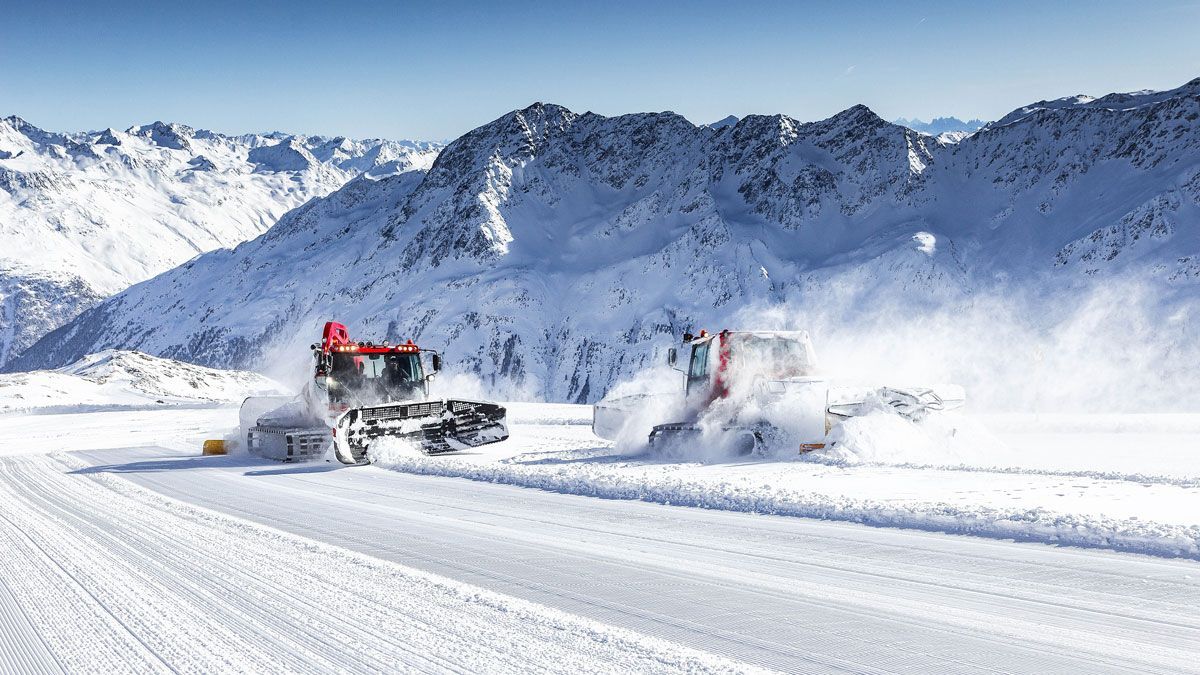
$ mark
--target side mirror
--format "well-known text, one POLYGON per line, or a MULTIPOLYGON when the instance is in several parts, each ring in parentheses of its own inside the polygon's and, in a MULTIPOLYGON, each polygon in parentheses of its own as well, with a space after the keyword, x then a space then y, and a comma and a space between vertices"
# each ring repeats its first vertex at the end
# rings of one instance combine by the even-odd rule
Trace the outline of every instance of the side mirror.
POLYGON ((441 355, 435 352, 432 356, 432 368, 434 372, 440 372, 442 363, 441 355))
POLYGON ((672 347, 668 349, 667 356, 668 366, 674 367, 676 363, 677 359, 677 352, 676 348, 672 347))

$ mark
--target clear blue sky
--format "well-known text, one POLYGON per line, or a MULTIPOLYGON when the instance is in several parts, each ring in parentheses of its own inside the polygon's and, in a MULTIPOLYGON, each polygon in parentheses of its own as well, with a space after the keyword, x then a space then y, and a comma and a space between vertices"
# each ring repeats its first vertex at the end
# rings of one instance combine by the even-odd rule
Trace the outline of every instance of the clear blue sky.
POLYGON ((1200 2, 1009 2, 992 7, 982 2, 719 2, 659 3, 650 0, 577 2, 393 2, 376 4, 324 2, 112 2, 109 6, 16 0, 0 0, 0 115, 16 114, 51 130, 121 128, 162 118, 226 132, 273 131, 445 140, 536 100, 605 114, 672 109, 699 123, 734 114, 783 112, 802 120, 820 119, 862 102, 886 118, 949 115, 993 119, 1027 102, 1070 94, 1172 88, 1200 75, 1200 2))

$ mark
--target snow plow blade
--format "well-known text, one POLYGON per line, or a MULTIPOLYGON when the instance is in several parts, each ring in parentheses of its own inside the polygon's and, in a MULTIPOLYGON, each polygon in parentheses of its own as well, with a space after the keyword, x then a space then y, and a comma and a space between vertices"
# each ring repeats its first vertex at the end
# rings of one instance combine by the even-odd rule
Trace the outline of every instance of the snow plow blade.
POLYGON ((369 463, 367 448, 373 440, 380 438, 401 438, 416 444, 423 453, 430 455, 452 452, 505 440, 508 436, 506 421, 506 409, 500 405, 486 402, 449 399, 410 403, 393 403, 359 407, 348 410, 337 419, 334 428, 334 445, 337 458, 343 463, 359 465, 369 463))

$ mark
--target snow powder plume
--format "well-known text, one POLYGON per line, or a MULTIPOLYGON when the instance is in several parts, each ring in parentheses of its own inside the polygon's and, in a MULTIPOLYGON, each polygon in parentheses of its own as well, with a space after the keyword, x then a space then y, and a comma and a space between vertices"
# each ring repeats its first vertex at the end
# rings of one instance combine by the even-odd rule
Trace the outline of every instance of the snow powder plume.
POLYGON ((602 419, 605 407, 613 407, 624 411, 617 429, 605 437, 615 437, 615 447, 624 454, 635 455, 643 453, 647 450, 649 433, 655 425, 684 420, 683 374, 665 365, 659 365, 640 372, 633 377, 617 384, 599 404, 597 414, 602 419))
MULTIPOLYGON (((619 431, 600 432, 603 437, 617 439, 617 446, 628 455, 644 451, 649 431, 655 424, 681 422, 693 429, 662 436, 655 442, 654 453, 661 457, 685 461, 720 462, 753 451, 761 458, 796 459, 802 445, 825 442, 827 450, 814 456, 817 461, 839 463, 926 463, 957 464, 977 456, 982 449, 1000 447, 990 434, 961 414, 937 412, 915 421, 901 415, 875 392, 882 387, 931 385, 941 392, 954 391, 951 385, 880 380, 856 382, 820 366, 806 332, 794 331, 787 339, 796 346, 781 361, 740 352, 735 344, 715 386, 724 392, 710 401, 703 395, 684 400, 677 374, 667 370, 677 382, 665 390, 661 373, 649 372, 622 384, 597 407, 597 421, 604 421, 610 407, 622 410, 619 431), (838 400, 863 400, 855 415, 842 426, 826 414, 827 406, 838 400), (825 436, 831 424, 833 433, 825 436)), ((717 373, 721 349, 709 349, 709 373, 717 373)))
POLYGON ((418 461, 426 457, 421 451, 418 445, 402 438, 390 437, 383 437, 372 442, 367 452, 367 456, 372 465, 382 468, 394 468, 404 465, 409 462, 418 461))
POLYGON ((1165 296, 1150 283, 1120 278, 1100 287, 1071 293, 1035 292, 1004 288, 986 290, 941 307, 915 307, 904 298, 881 295, 852 302, 795 303, 747 307, 733 323, 776 329, 805 328, 814 337, 825 371, 852 380, 901 386, 953 382, 965 387, 970 412, 1151 412, 1200 410, 1200 395, 1194 385, 1197 364, 1200 360, 1200 300, 1165 296))
MULTIPOLYGON (((488 382, 476 374, 459 370, 447 370, 439 373, 430 380, 430 397, 435 398, 453 398, 479 400, 522 400, 529 401, 537 399, 536 394, 529 386, 504 380, 488 382)), ((426 369, 430 368, 430 364, 426 361, 426 369)))
POLYGON ((844 465, 868 464, 957 466, 980 462, 987 458, 993 462, 1006 454, 1003 443, 972 418, 955 410, 928 416, 916 422, 903 417, 877 397, 868 401, 866 413, 846 420, 831 429, 826 447, 804 456, 807 461, 844 465))

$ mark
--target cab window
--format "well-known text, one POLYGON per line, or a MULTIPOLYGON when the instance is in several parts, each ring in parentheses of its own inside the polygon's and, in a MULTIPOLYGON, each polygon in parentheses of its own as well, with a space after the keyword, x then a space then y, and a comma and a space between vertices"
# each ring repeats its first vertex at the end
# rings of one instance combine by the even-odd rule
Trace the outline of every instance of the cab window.
POLYGON ((699 378, 704 377, 707 373, 707 368, 709 343, 704 343, 693 347, 691 359, 688 374, 689 378, 699 378))

